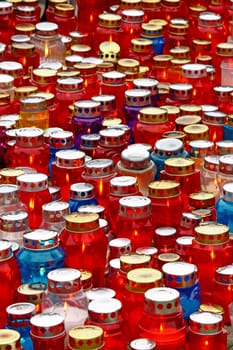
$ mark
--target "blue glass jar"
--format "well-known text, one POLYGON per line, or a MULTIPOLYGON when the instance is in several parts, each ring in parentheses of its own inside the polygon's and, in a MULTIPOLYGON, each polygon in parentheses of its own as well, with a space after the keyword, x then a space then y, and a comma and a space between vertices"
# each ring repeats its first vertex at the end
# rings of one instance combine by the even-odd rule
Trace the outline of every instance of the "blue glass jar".
POLYGON ((70 209, 71 213, 76 212, 77 212, 80 206, 97 204, 99 203, 95 197, 95 192, 94 185, 84 182, 80 182, 78 183, 72 184, 70 187, 70 196, 69 201, 70 209))
POLYGON ((151 23, 147 22, 149 23, 143 23, 142 26, 142 31, 141 38, 148 39, 152 41, 152 48, 156 55, 159 55, 163 53, 164 43, 165 45, 165 39, 162 32, 162 26, 151 23))
POLYGON ((199 281, 198 276, 198 270, 196 265, 189 263, 181 261, 176 262, 171 262, 167 263, 162 266, 162 270, 164 274, 164 282, 166 287, 175 288, 180 294, 180 302, 183 309, 183 317, 188 321, 190 314, 198 310, 201 303, 201 290, 199 281))
POLYGON ((73 132, 69 131, 59 130, 55 130, 50 133, 49 140, 50 155, 49 164, 48 166, 50 175, 52 178, 52 163, 55 162, 55 153, 61 150, 66 150, 75 149, 74 138, 73 132))
POLYGON ((223 224, 228 225, 229 227, 230 232, 233 233, 233 182, 230 182, 223 185, 223 196, 217 201, 216 206, 217 218, 217 222, 223 224))
POLYGON ((164 163, 166 159, 171 158, 179 157, 183 158, 187 158, 189 157, 189 153, 184 149, 184 146, 182 141, 178 139, 168 138, 158 140, 155 144, 154 150, 151 154, 151 159, 155 164, 157 167, 156 180, 160 180, 160 171, 164 170, 164 163))
POLYGON ((81 141, 81 136, 85 134, 98 133, 102 128, 102 124, 103 118, 101 114, 101 103, 91 100, 80 100, 74 103, 74 115, 72 118, 72 125, 75 132, 75 144, 77 149, 81 148, 80 147, 81 141))
POLYGON ((25 234, 23 238, 24 243, 24 247, 20 249, 16 256, 18 263, 21 275, 21 283, 31 283, 38 282, 47 283, 47 274, 54 269, 64 267, 64 260, 65 254, 62 248, 58 244, 58 232, 44 229, 37 229, 25 234))
POLYGON ((23 350, 33 350, 33 344, 32 340, 30 336, 30 319, 36 312, 36 307, 34 304, 30 303, 16 303, 8 306, 6 310, 7 312, 7 321, 6 328, 18 331, 20 334, 20 341, 22 349, 23 350))
POLYGON ((223 129, 223 139, 226 140, 233 140, 233 115, 231 114, 227 116, 227 123, 224 124, 223 129))

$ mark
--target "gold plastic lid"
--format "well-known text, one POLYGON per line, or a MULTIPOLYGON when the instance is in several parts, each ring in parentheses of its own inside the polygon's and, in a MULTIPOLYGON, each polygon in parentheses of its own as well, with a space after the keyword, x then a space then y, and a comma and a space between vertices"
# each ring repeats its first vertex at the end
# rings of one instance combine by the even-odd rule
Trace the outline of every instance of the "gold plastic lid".
POLYGON ((20 285, 17 289, 17 300, 20 301, 29 302, 35 304, 40 304, 42 300, 42 298, 44 294, 47 289, 47 285, 43 283, 37 282, 39 283, 34 283, 24 284, 20 285))
POLYGON ((18 100, 24 97, 26 97, 37 92, 38 91, 38 87, 32 86, 19 86, 21 87, 16 87, 14 90, 15 95, 15 99, 18 100))
POLYGON ((138 60, 134 59, 126 58, 121 58, 123 59, 119 59, 117 63, 117 69, 121 72, 123 72, 128 71, 137 73, 139 69, 140 62, 138 60))
POLYGON ((0 176, 1 184, 16 184, 16 180, 17 176, 24 174, 24 170, 20 169, 12 168, 4 168, 0 170, 0 176))
POLYGON ((57 74, 56 70, 50 69, 41 68, 37 68, 32 71, 33 80, 41 84, 45 84, 54 83, 56 82, 56 76, 57 74))
POLYGON ((141 122, 148 123, 164 123, 168 120, 167 116, 167 112, 165 109, 156 107, 143 107, 145 108, 141 108, 139 114, 139 119, 141 122))
POLYGON ((84 290, 85 291, 91 290, 89 289, 92 288, 93 280, 93 276, 92 272, 88 270, 80 269, 81 275, 81 280, 82 286, 84 290))
POLYGON ((133 253, 126 253, 121 255, 120 258, 120 270, 126 273, 134 269, 139 268, 146 267, 150 267, 150 263, 151 257, 147 255, 143 254, 140 254, 132 252, 133 253))
POLYGON ((149 183, 148 188, 149 192, 148 196, 152 198, 168 198, 176 196, 180 193, 180 185, 178 182, 165 180, 159 180, 161 181, 156 181, 149 183))
POLYGON ((202 192, 193 193, 189 195, 189 202, 190 206, 195 208, 200 209, 211 208, 215 206, 215 194, 211 192, 210 192, 200 191, 202 192))
POLYGON ((190 57, 190 47, 186 46, 177 46, 175 47, 170 49, 169 53, 174 57, 172 58, 179 59, 189 59, 190 57))
POLYGON ((88 325, 84 325, 82 326, 78 326, 71 329, 68 334, 69 338, 69 345, 72 349, 83 350, 96 350, 100 348, 104 344, 103 329, 99 327, 95 326, 88 325))
POLYGON ((150 39, 151 38, 161 37, 162 35, 162 26, 158 24, 148 23, 143 23, 141 27, 142 27, 143 33, 143 37, 150 39))
POLYGON ((185 115, 189 116, 191 115, 202 116, 202 107, 201 105, 193 104, 183 104, 179 106, 180 111, 181 115, 185 115))
POLYGON ((7 349, 15 350, 19 350, 21 349, 20 338, 20 333, 14 330, 8 329, 0 329, 0 350, 9 350, 7 349))
POLYGON ((171 55, 159 54, 161 55, 157 55, 153 57, 153 60, 156 67, 158 67, 165 68, 169 66, 172 59, 173 58, 172 55, 171 55))
MULTIPOLYGON (((21 34, 30 35, 34 33, 35 31, 35 25, 30 23, 18 23, 20 24, 16 24, 15 29, 15 34, 21 34)), ((18 0, 20 1, 22 0, 18 0)))
POLYGON ((126 288, 130 291, 134 292, 135 293, 143 293, 147 290, 151 288, 160 287, 163 285, 163 276, 161 272, 161 271, 151 268, 147 267, 149 268, 136 268, 128 272, 127 275, 126 288))
POLYGON ((140 38, 135 38, 131 40, 131 46, 133 51, 136 52, 142 53, 147 52, 152 50, 152 41, 148 39, 140 38))
POLYGON ((74 16, 75 7, 71 4, 65 3, 55 4, 55 15, 62 17, 66 17, 68 18, 74 16))
POLYGON ((199 311, 202 312, 209 312, 222 315, 224 314, 224 310, 223 307, 217 304, 201 304, 199 307, 199 311))
POLYGON ((165 263, 178 261, 180 258, 180 256, 178 254, 174 253, 162 253, 158 255, 158 261, 163 264, 165 263))
POLYGON ((187 140, 191 141, 192 140, 209 140, 209 129, 208 125, 200 124, 196 124, 192 125, 189 125, 184 127, 183 131, 185 132, 187 140))
POLYGON ((194 173, 195 169, 195 163, 192 159, 182 158, 171 158, 165 160, 165 172, 169 174, 183 176, 181 175, 186 175, 194 173))
POLYGON ((103 27, 112 28, 119 28, 121 21, 121 16, 116 14, 110 13, 103 13, 99 15, 99 25, 103 27))
POLYGON ((229 227, 226 225, 213 222, 209 222, 198 225, 194 228, 196 241, 197 241, 203 244, 212 245, 222 244, 228 242, 229 240, 229 227))
POLYGON ((70 49, 72 54, 82 54, 87 53, 91 51, 91 47, 89 45, 81 44, 76 44, 72 45, 70 49))
POLYGON ((95 213, 73 213, 65 216, 66 228, 69 232, 70 231, 77 233, 87 232, 97 230, 99 227, 99 215, 95 213))
POLYGON ((186 114, 188 115, 184 115, 179 117, 175 120, 176 125, 180 127, 181 126, 183 127, 194 124, 199 124, 201 121, 201 116, 197 115, 192 115, 186 114))

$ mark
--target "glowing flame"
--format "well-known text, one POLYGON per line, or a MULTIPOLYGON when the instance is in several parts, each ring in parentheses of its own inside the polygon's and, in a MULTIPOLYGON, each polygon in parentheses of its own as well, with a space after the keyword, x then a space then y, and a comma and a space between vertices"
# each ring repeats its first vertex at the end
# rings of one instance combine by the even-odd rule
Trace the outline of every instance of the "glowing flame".
POLYGON ((134 31, 133 28, 130 28, 130 34, 132 35, 134 31))
POLYGON ((23 55, 21 58, 21 64, 25 67, 27 62, 26 59, 25 55, 24 57, 23 55))
POLYGON ((94 22, 93 21, 93 16, 94 15, 90 14, 90 23, 94 22))
POLYGON ((213 143, 214 142, 215 142, 217 138, 217 134, 215 130, 212 136, 213 143))
POLYGON ((49 53, 48 45, 49 44, 45 43, 45 47, 44 54, 45 57, 48 57, 49 53))
POLYGON ((210 253, 211 260, 214 260, 215 258, 215 252, 212 250, 210 253))
POLYGON ((100 179, 99 184, 99 195, 102 195, 103 193, 103 183, 102 179, 100 179))
POLYGON ((88 86, 88 82, 86 78, 83 83, 83 84, 85 88, 85 90, 88 86))
POLYGON ((197 89, 194 88, 193 91, 193 96, 195 97, 197 94, 197 89))
POLYGON ((68 305, 66 301, 64 303, 64 313, 68 312, 67 311, 68 305))
POLYGON ((160 324, 159 330, 160 328, 160 333, 164 333, 163 332, 164 329, 163 324, 160 324))
POLYGON ((204 344, 205 346, 209 346, 209 341, 207 340, 205 340, 204 344))
POLYGON ((85 253, 85 243, 82 243, 82 245, 81 249, 82 253, 85 253))
POLYGON ((29 204, 29 208, 30 210, 34 210, 34 199, 30 199, 29 204))
POLYGON ((109 37, 109 41, 112 42, 113 41, 112 36, 112 34, 110 34, 109 37))
POLYGON ((67 174, 66 172, 66 181, 68 184, 70 180, 69 176, 70 177, 68 172, 67 174))
POLYGON ((30 155, 29 160, 29 164, 32 165, 33 163, 33 157, 34 156, 30 155))
POLYGON ((138 231, 136 230, 134 230, 134 236, 137 237, 138 235, 138 231))
POLYGON ((208 33, 208 39, 211 40, 212 38, 212 34, 210 33, 208 33))

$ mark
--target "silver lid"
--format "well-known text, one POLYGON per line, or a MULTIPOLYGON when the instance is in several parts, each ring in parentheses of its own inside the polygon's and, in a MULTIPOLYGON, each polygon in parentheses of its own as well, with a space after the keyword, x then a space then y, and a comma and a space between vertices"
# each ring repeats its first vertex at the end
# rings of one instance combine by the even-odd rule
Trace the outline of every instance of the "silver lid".
POLYGON ((43 229, 36 229, 34 230, 24 234, 23 236, 23 240, 24 246, 26 249, 35 250, 44 250, 51 249, 57 246, 58 244, 58 233, 55 231, 43 229))
POLYGON ((100 177, 104 177, 110 175, 112 175, 114 172, 114 167, 115 169, 114 162, 110 159, 95 159, 88 161, 85 165, 85 175, 98 178, 100 177))
POLYGON ((70 199, 79 200, 83 200, 93 198, 95 194, 95 190, 93 185, 89 183, 81 182, 80 183, 76 183, 71 185, 70 188, 70 199))
POLYGON ((98 102, 91 100, 79 100, 74 103, 74 110, 75 116, 80 117, 85 117, 89 118, 98 117, 101 115, 101 106, 100 102, 98 102))
POLYGON ((155 148, 154 150, 156 154, 162 157, 175 157, 181 155, 184 149, 183 143, 182 141, 178 139, 168 138, 158 140, 155 144, 155 148))
POLYGON ((131 341, 129 345, 131 347, 128 349, 133 350, 154 350, 156 347, 156 343, 154 341, 147 338, 139 338, 131 341))
POLYGON ((73 293, 78 291, 82 288, 81 283, 81 273, 78 269, 68 268, 59 268, 49 272, 47 276, 48 280, 48 290, 56 294, 64 294, 73 293))
POLYGON ((16 232, 25 231, 28 229, 29 229, 28 217, 28 213, 24 211, 20 211, 18 212, 7 212, 0 215, 0 228, 2 231, 9 232, 16 232))
MULTIPOLYGON (((114 298, 116 294, 115 290, 114 290, 110 288, 100 287, 98 288, 91 288, 91 289, 86 291, 86 295, 88 300, 90 301, 97 300, 104 300, 112 298, 114 298)), ((120 266, 119 267, 120 269, 120 266)))
POLYGON ((119 215, 130 218, 134 218, 137 219, 147 217, 151 215, 151 201, 148 197, 140 196, 126 196, 128 197, 124 197, 119 200, 119 215))
POLYGON ((166 237, 175 236, 176 234, 176 228, 172 227, 159 227, 155 229, 155 232, 156 236, 166 237))
POLYGON ((150 154, 148 151, 141 149, 137 149, 137 153, 133 148, 127 148, 121 152, 121 161, 124 167, 137 170, 146 169, 150 164, 150 154))
POLYGON ((93 300, 89 303, 88 307, 88 311, 89 319, 96 322, 106 324, 114 323, 118 321, 119 321, 121 309, 122 309, 122 304, 120 300, 112 298, 108 298, 110 299, 103 299, 93 300))
POLYGON ((83 167, 85 163, 85 153, 79 150, 73 149, 65 150, 59 150, 55 155, 56 161, 56 165, 63 168, 74 168, 83 167))
POLYGON ((1 184, 0 187, 0 205, 3 206, 19 203, 19 188, 17 185, 11 184, 1 184))
POLYGON ((31 173, 26 174, 23 174, 18 176, 17 179, 17 185, 19 186, 20 190, 20 191, 29 192, 39 192, 48 189, 48 177, 46 174, 40 173, 31 173))

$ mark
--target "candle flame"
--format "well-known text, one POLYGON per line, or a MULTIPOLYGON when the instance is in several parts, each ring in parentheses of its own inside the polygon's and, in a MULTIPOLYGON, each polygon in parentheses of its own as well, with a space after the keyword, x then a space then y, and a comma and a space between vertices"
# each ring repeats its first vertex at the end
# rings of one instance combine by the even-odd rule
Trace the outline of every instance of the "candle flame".
POLYGON ((130 35, 132 35, 134 31, 133 28, 130 28, 130 35))
POLYGON ((93 14, 90 14, 90 23, 94 22, 93 21, 93 14))
POLYGON ((137 237, 138 235, 138 231, 136 230, 134 230, 134 236, 137 237))
POLYGON ((32 165, 33 163, 33 155, 30 155, 29 158, 29 164, 32 165))
POLYGON ((109 37, 109 41, 112 42, 113 41, 112 38, 112 34, 110 34, 109 37))
POLYGON ((48 44, 46 41, 45 45, 44 56, 47 57, 49 56, 49 53, 48 44))
POLYGON ((212 138, 213 142, 215 142, 217 138, 216 132, 214 131, 212 138))
POLYGON ((207 340, 205 340, 205 344, 204 342, 205 346, 209 346, 209 341, 207 340))
POLYGON ((70 177, 68 172, 67 174, 66 172, 66 181, 68 184, 70 180, 69 177, 70 177))
POLYGON ((29 204, 29 208, 30 210, 34 210, 34 199, 30 199, 29 204))
POLYGON ((64 313, 68 312, 67 311, 68 305, 66 301, 64 303, 64 313))
POLYGON ((103 191, 103 183, 102 179, 100 179, 99 186, 99 195, 101 195, 102 197, 103 191))
POLYGON ((85 90, 88 86, 88 82, 86 78, 83 83, 83 84, 85 88, 85 90))
POLYGON ((164 329, 163 324, 160 324, 159 330, 160 328, 160 333, 164 333, 163 332, 164 329))
POLYGON ((212 38, 212 34, 210 33, 208 33, 208 39, 211 40, 212 38))
POLYGON ((85 253, 85 243, 82 243, 82 245, 81 249, 82 253, 85 253))
POLYGON ((215 258, 215 253, 212 249, 210 253, 211 260, 214 260, 215 258))

